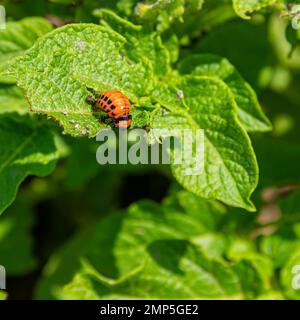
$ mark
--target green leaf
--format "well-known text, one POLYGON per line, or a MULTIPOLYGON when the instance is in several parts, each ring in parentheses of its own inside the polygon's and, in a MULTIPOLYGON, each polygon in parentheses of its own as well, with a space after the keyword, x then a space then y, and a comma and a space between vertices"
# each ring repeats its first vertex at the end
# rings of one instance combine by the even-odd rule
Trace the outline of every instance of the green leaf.
POLYGON ((52 25, 49 22, 42 18, 36 17, 32 17, 30 18, 26 18, 17 22, 7 22, 6 29, 0 31, 0 82, 5 83, 13 83, 16 81, 12 78, 8 78, 5 76, 1 77, 1 72, 6 69, 9 61, 10 60, 15 57, 22 54, 33 45, 36 40, 41 36, 49 32, 53 29, 52 25))
POLYGON ((264 8, 274 6, 280 4, 284 3, 283 2, 282 0, 233 0, 233 5, 236 12, 239 16, 245 19, 250 19, 249 15, 256 11, 258 11, 264 8))
MULTIPOLYGON (((63 125, 65 132, 75 136, 80 135, 94 136, 105 124, 99 122, 99 114, 86 102, 86 98, 93 90, 120 89, 138 104, 143 96, 152 102, 149 98, 151 96, 164 107, 179 110, 176 95, 154 78, 154 72, 161 75, 165 74, 169 68, 168 52, 163 47, 154 33, 150 33, 151 42, 157 45, 142 48, 142 39, 149 39, 149 33, 143 33, 139 26, 133 25, 104 10, 100 12, 106 21, 125 36, 101 26, 87 24, 69 25, 56 30, 42 38, 25 54, 14 61, 10 71, 18 80, 19 85, 25 89, 32 111, 45 114, 52 117, 63 125), (97 43, 105 43, 99 51, 97 43), (137 57, 133 56, 131 52, 137 52, 137 57), (147 51, 150 59, 144 57, 147 51), (133 49, 141 47, 140 51, 133 49), (158 88, 153 93, 154 86, 158 88)), ((184 89, 186 85, 192 93, 200 87, 207 92, 202 96, 208 96, 216 90, 215 85, 220 89, 218 96, 211 104, 211 119, 203 116, 206 102, 202 97, 191 98, 191 110, 183 112, 181 127, 206 129, 211 136, 207 141, 208 149, 206 163, 209 174, 191 178, 184 175, 181 167, 173 166, 173 170, 177 179, 188 189, 203 197, 219 199, 231 205, 244 207, 250 210, 254 209, 249 198, 257 183, 257 169, 254 155, 249 139, 238 123, 236 116, 236 106, 231 92, 222 81, 211 78, 199 81, 190 79, 186 83, 178 84, 184 89), (220 170, 222 178, 219 184, 207 185, 219 178, 220 170), (219 130, 228 144, 220 141, 219 130), (223 95, 226 95, 227 105, 223 105, 223 95), (221 109, 225 114, 215 116, 221 109), (241 154, 240 145, 244 146, 241 154), (228 182, 230 189, 226 190, 228 182), (236 158, 232 161, 233 153, 236 158)), ((185 104, 189 105, 189 98, 186 94, 185 104)), ((164 123, 165 127, 170 127, 170 123, 164 123)), ((147 120, 141 122, 147 125, 147 120)))
POLYGON ((183 22, 188 22, 188 20, 193 18, 193 16, 201 12, 204 0, 167 0, 169 1, 161 0, 149 0, 138 3, 135 8, 135 16, 137 20, 145 25, 150 25, 154 26, 159 33, 169 30, 177 23, 177 26, 180 31, 180 25, 184 27, 183 22))
MULTIPOLYGON (((274 15, 270 17, 269 30, 269 40, 272 45, 274 52, 279 63, 285 67, 291 69, 298 70, 300 67, 300 47, 295 45, 295 40, 297 39, 292 40, 290 36, 287 38, 287 31, 291 30, 291 21, 287 21, 278 15, 274 15), (291 48, 291 39, 295 47, 296 48, 291 48)), ((300 35, 298 31, 298 40, 300 35)), ((295 38, 295 34, 291 36, 295 38)))
POLYGON ((175 23, 173 27, 176 31, 176 34, 182 37, 188 38, 192 39, 202 37, 202 33, 206 31, 210 31, 214 28, 225 23, 230 20, 236 18, 236 14, 233 9, 231 0, 205 0, 201 10, 195 10, 195 8, 190 10, 186 10, 183 19, 184 23, 179 22, 175 23))
POLYGON ((273 264, 272 260, 268 257, 264 255, 257 252, 253 241, 246 238, 233 237, 230 244, 226 255, 230 260, 238 262, 234 267, 238 274, 239 274, 240 280, 243 285, 243 291, 247 293, 252 298, 262 292, 270 289, 270 280, 273 274, 273 264))
POLYGON ((293 252, 299 247, 300 243, 300 239, 295 239, 295 236, 291 233, 285 233, 279 232, 270 236, 266 236, 262 238, 260 244, 260 248, 261 252, 270 257, 272 260, 275 268, 282 268, 286 263, 293 252))
MULTIPOLYGON (((84 257, 98 269, 105 277, 116 278, 123 276, 135 269, 143 262, 145 254, 145 247, 153 241, 162 238, 190 238, 206 232, 206 228, 201 221, 201 212, 194 212, 191 216, 168 206, 169 210, 165 210, 153 202, 148 201, 144 201, 131 206, 126 214, 122 213, 115 214, 104 220, 99 222, 92 232, 91 236, 79 245, 82 249, 73 250, 72 259, 78 260, 80 256, 84 257), (142 225, 139 224, 143 221, 142 225)), ((62 252, 61 262, 58 267, 62 269, 67 268, 68 262, 63 260, 70 258, 70 254, 62 252)), ((210 209, 211 214, 218 214, 218 211, 213 211, 210 209)), ((70 267, 74 268, 76 264, 74 263, 70 267)))
POLYGON ((286 197, 279 199, 277 204, 279 208, 281 214, 281 218, 278 222, 279 230, 275 233, 271 235, 262 237, 259 243, 260 251, 264 254, 272 259, 275 268, 279 269, 284 267, 287 263, 298 250, 300 245, 300 215, 299 217, 300 209, 300 192, 299 190, 286 197))
POLYGON ((250 83, 256 92, 258 88, 266 86, 269 83, 263 79, 262 75, 272 64, 274 58, 274 54, 270 45, 268 30, 266 23, 259 22, 255 23, 242 21, 235 21, 226 24, 208 33, 197 43, 193 51, 195 53, 208 53, 227 58, 235 67, 246 81, 250 83), (238 43, 238 51, 236 46, 238 43))
POLYGON ((209 230, 218 230, 221 217, 226 213, 223 206, 214 202, 208 202, 184 191, 178 194, 178 198, 173 196, 160 205, 150 201, 142 201, 133 205, 125 212, 115 213, 100 221, 90 230, 78 235, 53 256, 47 264, 37 290, 37 298, 42 299, 56 298, 60 299, 65 298, 130 298, 217 298, 253 296, 265 288, 264 275, 252 258, 246 258, 237 264, 233 261, 225 262, 223 258, 227 243, 224 236, 220 234, 219 238, 207 238, 209 230), (83 283, 77 281, 82 271, 82 260, 89 270, 93 269, 94 276, 83 283), (242 269, 245 274, 252 275, 256 282, 251 284, 250 277, 245 284, 239 275, 242 269), (62 295, 62 287, 71 282, 65 290, 65 295, 62 295), (211 221, 207 220, 210 212, 212 217, 211 221))
POLYGON ((64 291, 63 298, 68 299, 85 299, 89 298, 96 299, 193 299, 224 298, 241 298, 241 290, 237 275, 224 263, 220 261, 208 259, 203 252, 193 245, 183 240, 160 240, 152 243, 147 249, 149 255, 141 267, 135 270, 131 275, 124 279, 117 281, 110 281, 102 276, 93 269, 85 267, 92 274, 82 274, 76 275, 74 281, 65 287, 64 291))
POLYGON ((204 133, 204 171, 196 175, 186 175, 187 166, 183 164, 179 165, 171 164, 174 176, 186 189, 202 197, 210 199, 214 198, 232 206, 242 207, 250 211, 256 210, 249 199, 257 184, 258 176, 258 169, 254 153, 249 138, 237 119, 237 112, 234 100, 230 91, 224 82, 212 77, 204 77, 189 76, 179 79, 176 85, 162 86, 153 93, 157 102, 168 109, 169 113, 157 112, 153 118, 153 128, 203 129, 204 133), (182 104, 186 106, 181 108, 176 96, 179 90, 183 91, 184 97, 182 104))
POLYGON ((173 30, 169 29, 162 33, 161 36, 162 40, 165 47, 169 52, 170 59, 172 63, 174 63, 178 60, 180 48, 179 47, 179 40, 176 34, 173 30))
POLYGON ((238 239, 233 239, 228 249, 227 256, 230 260, 237 261, 241 260, 254 253, 255 253, 255 248, 254 243, 250 240, 242 238, 236 238, 238 239))
MULTIPOLYGON (((129 208, 127 213, 117 213, 99 222, 89 233, 85 233, 76 237, 51 259, 45 269, 45 276, 40 283, 38 287, 38 297, 47 297, 55 295, 59 292, 59 288, 71 280, 74 273, 80 269, 80 259, 84 258, 98 270, 104 276, 116 279, 126 275, 138 267, 144 260, 146 253, 146 247, 153 241, 161 239, 189 239, 197 241, 197 237, 202 234, 206 233, 208 225, 205 217, 202 222, 202 215, 211 213, 212 217, 217 216, 224 210, 208 203, 203 203, 201 211, 201 199, 194 200, 199 202, 198 210, 185 212, 181 207, 177 208, 170 204, 164 209, 160 206, 152 202, 146 201, 133 205, 129 208)), ((197 197, 190 195, 191 199, 197 197)), ((188 195, 184 196, 187 200, 188 195)))
POLYGON ((90 234, 91 230, 89 230, 73 236, 71 240, 65 242, 62 248, 56 251, 50 258, 43 271, 36 288, 35 295, 35 299, 57 299, 61 293, 62 287, 70 281, 71 281, 74 274, 80 267, 78 259, 83 253, 86 249, 87 244, 90 240, 90 234))
POLYGON ((280 281, 284 294, 288 299, 292 299, 299 300, 300 298, 300 275, 299 277, 300 271, 300 251, 299 249, 295 251, 294 251, 292 255, 285 265, 281 270, 280 275, 280 281))
POLYGON ((0 291, 0 300, 6 300, 7 297, 7 293, 1 290, 0 291))
POLYGON ((247 131, 262 131, 262 132, 271 130, 271 124, 264 114, 260 106, 254 91, 248 83, 243 79, 239 73, 230 63, 227 59, 208 54, 204 54, 200 55, 189 55, 179 63, 178 69, 183 74, 190 74, 216 77, 224 81, 228 86, 231 91, 236 103, 238 107, 238 113, 241 123, 247 131))
POLYGON ((288 42, 289 42, 291 47, 290 50, 288 57, 291 58, 294 52, 299 44, 298 33, 296 29, 290 24, 288 24, 285 31, 286 38, 288 42))
POLYGON ((101 166, 95 160, 95 153, 96 155, 98 145, 95 142, 85 138, 78 138, 69 142, 70 149, 70 154, 66 161, 66 176, 64 180, 65 185, 69 188, 73 189, 78 188, 86 183, 92 178, 94 178, 101 169, 101 166))
POLYGON ((32 111, 52 117, 64 127, 65 132, 75 136, 82 135, 95 136, 104 125, 99 120, 99 114, 94 112, 92 106, 86 102, 86 97, 91 95, 88 87, 100 92, 109 89, 119 89, 135 101, 141 96, 147 95, 152 87, 152 79, 153 71, 150 62, 144 59, 137 63, 122 54, 122 49, 127 40, 118 34, 103 27, 91 24, 71 24, 58 29, 39 39, 33 47, 24 55, 15 60, 10 72, 18 79, 18 83, 26 92, 32 111))
POLYGON ((147 0, 137 4, 135 10, 136 15, 142 20, 152 21, 156 19, 163 14, 167 15, 170 22, 172 19, 179 18, 187 11, 197 10, 201 10, 202 6, 203 6, 204 0, 167 0, 169 1, 161 0, 147 0))
POLYGON ((7 275, 12 276, 19 276, 27 273, 33 270, 36 266, 36 260, 33 254, 33 240, 31 236, 31 229, 33 225, 33 213, 25 197, 23 196, 16 201, 7 211, 4 215, 0 217, 0 247, 1 265, 5 266, 7 275))
POLYGON ((2 84, 0 82, 0 115, 1 113, 12 112, 17 112, 21 114, 26 113, 29 107, 28 103, 27 102, 24 97, 23 91, 21 89, 14 85, 2 84))
POLYGON ((186 191, 180 191, 175 194, 177 195, 166 199, 164 202, 165 205, 171 206, 170 211, 172 207, 177 206, 182 210, 189 216, 200 222, 205 226, 205 230, 210 231, 217 230, 220 223, 224 216, 226 216, 226 211, 225 207, 221 204, 213 201, 201 201, 197 196, 186 191))
POLYGON ((146 0, 148 1, 138 3, 135 9, 136 14, 140 19, 145 20, 152 21, 156 19, 160 14, 164 13, 168 15, 170 20, 171 19, 177 18, 183 15, 184 11, 184 1, 182 0, 171 0, 167 1, 163 0, 146 0))
POLYGON ((280 291, 269 291, 267 292, 262 294, 255 298, 258 300, 284 300, 284 297, 280 291))
POLYGON ((132 17, 134 13, 134 8, 136 4, 137 4, 139 0, 129 0, 107 1, 101 1, 101 5, 99 5, 99 2, 94 0, 84 0, 79 3, 76 7, 76 17, 75 22, 92 22, 92 17, 93 11, 100 8, 103 9, 109 9, 123 17, 132 17))
POLYGON ((146 57, 150 60, 157 75, 162 76, 170 72, 170 59, 168 51, 162 44, 160 36, 141 26, 132 24, 131 22, 121 18, 111 11, 103 9, 101 10, 96 10, 94 14, 100 18, 103 25, 108 27, 117 32, 126 39, 126 42, 123 49, 126 56, 133 61, 138 62, 142 60, 146 57))
POLYGON ((0 116, 0 143, 1 147, 0 162, 0 187, 1 191, 0 198, 0 214, 14 201, 18 187, 27 176, 32 174, 40 176, 45 176, 51 173, 59 156, 55 145, 53 136, 50 130, 44 126, 37 124, 35 120, 28 116, 21 117, 17 114, 4 114, 0 116))
POLYGON ((246 253, 239 259, 239 263, 234 267, 240 278, 240 280, 243 285, 243 291, 248 294, 248 296, 252 298, 262 292, 270 289, 271 285, 271 280, 274 271, 273 266, 272 260, 268 257, 263 255, 256 252, 246 253))

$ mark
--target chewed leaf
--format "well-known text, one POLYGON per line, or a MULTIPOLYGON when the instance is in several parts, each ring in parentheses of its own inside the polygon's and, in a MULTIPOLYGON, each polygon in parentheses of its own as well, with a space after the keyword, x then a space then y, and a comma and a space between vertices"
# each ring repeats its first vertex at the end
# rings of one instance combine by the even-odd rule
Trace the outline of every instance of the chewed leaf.
POLYGON ((121 50, 126 41, 122 36, 101 26, 90 24, 74 24, 57 29, 37 41, 35 45, 25 54, 15 60, 10 68, 10 74, 17 78, 19 86, 25 90, 32 111, 50 116, 59 122, 64 128, 65 132, 74 135, 82 135, 95 136, 100 129, 105 125, 99 121, 99 114, 94 111, 91 105, 86 102, 86 98, 93 91, 103 91, 109 89, 118 89, 125 93, 133 100, 148 94, 152 87, 153 68, 147 60, 140 59, 140 62, 134 62, 122 54, 121 50))
POLYGON ((171 0, 167 1, 161 0, 152 0, 154 1, 142 2, 138 3, 135 9, 136 14, 140 19, 145 20, 153 20, 163 12, 166 11, 166 12, 170 19, 175 18, 177 18, 183 15, 184 11, 184 1, 182 0, 171 0))
POLYGON ((170 29, 171 24, 175 25, 177 21, 180 23, 179 29, 183 28, 182 27, 182 22, 186 22, 196 16, 202 10, 203 4, 207 1, 201 0, 149 0, 138 2, 135 8, 135 16, 138 21, 146 25, 152 25, 160 34, 170 29))
POLYGON ((258 11, 269 6, 273 6, 277 4, 281 4, 283 2, 280 0, 233 0, 233 6, 237 14, 241 17, 245 19, 249 19, 249 14, 254 13, 252 12, 258 11))
POLYGON ((223 82, 215 78, 205 77, 188 76, 182 78, 176 85, 156 91, 156 99, 170 111, 167 115, 159 111, 153 118, 153 128, 203 129, 205 137, 204 144, 204 171, 194 175, 186 175, 185 165, 172 165, 173 172, 178 181, 188 190, 202 197, 218 199, 229 205, 241 207, 251 211, 255 208, 249 199, 258 182, 258 168, 254 152, 249 138, 237 119, 237 112, 235 104, 229 89, 223 82), (176 93, 180 89, 184 95, 183 103, 187 108, 179 108, 176 93))
POLYGON ((183 74, 191 74, 209 76, 214 76, 224 81, 230 89, 238 107, 238 115, 242 125, 244 126, 246 130, 250 132, 254 131, 269 131, 271 128, 271 123, 264 114, 260 106, 255 92, 247 82, 242 77, 226 58, 222 58, 214 55, 206 54, 201 54, 197 55, 192 55, 181 61, 179 65, 179 71, 183 74))

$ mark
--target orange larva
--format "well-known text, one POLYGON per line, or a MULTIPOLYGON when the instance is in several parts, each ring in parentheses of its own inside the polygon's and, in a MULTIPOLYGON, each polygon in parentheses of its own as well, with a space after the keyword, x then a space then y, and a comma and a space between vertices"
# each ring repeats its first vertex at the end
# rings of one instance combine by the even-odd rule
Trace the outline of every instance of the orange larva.
POLYGON ((125 128, 129 128, 132 122, 132 118, 130 112, 131 105, 128 97, 121 92, 116 90, 108 90, 101 93, 100 97, 95 100, 91 97, 88 97, 87 100, 92 103, 95 107, 100 109, 106 113, 113 121, 116 127, 125 128))

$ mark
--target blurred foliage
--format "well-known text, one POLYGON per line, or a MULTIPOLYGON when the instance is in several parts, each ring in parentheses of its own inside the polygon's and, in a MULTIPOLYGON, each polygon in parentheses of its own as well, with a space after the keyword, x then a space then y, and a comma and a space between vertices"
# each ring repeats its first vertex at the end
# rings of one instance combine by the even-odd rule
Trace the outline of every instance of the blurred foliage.
MULTIPOLYGON (((70 299, 145 298, 168 299, 300 299, 299 285, 295 266, 300 266, 300 204, 299 181, 300 145, 299 141, 300 103, 300 61, 299 32, 290 26, 296 12, 282 1, 270 0, 241 1, 237 0, 149 0, 145 1, 131 0, 36 0, 1 0, 6 9, 8 22, 6 30, 0 30, 0 208, 0 265, 7 267, 7 293, 0 290, 0 298, 70 299), (186 179, 177 168, 155 165, 114 165, 100 166, 95 159, 99 143, 78 133, 71 123, 55 111, 65 104, 66 96, 72 96, 78 108, 86 108, 81 98, 87 95, 80 80, 78 86, 70 87, 68 80, 73 72, 102 73, 104 63, 113 67, 105 75, 124 85, 119 75, 126 74, 132 79, 125 84, 126 91, 138 106, 132 113, 136 127, 152 126, 179 127, 191 124, 186 120, 190 116, 198 127, 206 126, 212 133, 217 127, 221 135, 208 134, 208 176, 204 179, 186 179), (63 61, 71 58, 62 51, 57 55, 57 34, 72 48, 72 40, 67 38, 70 27, 83 31, 83 25, 69 26, 71 22, 92 23, 93 37, 87 40, 91 47, 90 56, 81 55, 72 70, 65 68, 63 61), (42 86, 51 77, 61 85, 64 95, 54 100, 51 83, 42 86), (29 110, 38 111, 46 105, 50 106, 47 115, 59 121, 64 127, 41 116, 29 114, 29 110), (3 73, 12 61, 18 61, 17 79, 3 73), (249 213, 242 208, 253 209, 249 197, 257 184, 252 200, 257 212, 249 213), (178 89, 185 89, 184 101, 180 103, 176 100, 178 89), (126 70, 118 55, 128 58, 132 67, 126 70), (237 162, 240 156, 240 167, 232 169, 228 165, 233 157, 237 162), (219 102, 204 107, 211 96, 219 102), (108 39, 106 48, 101 41, 100 33, 108 39), (216 119, 216 115, 227 123, 223 128, 216 119), (235 150, 227 138, 239 143, 235 150), (99 58, 105 50, 107 59, 99 58), (255 158, 260 169, 258 178, 255 158), (186 189, 177 183, 173 175, 186 189)), ((96 132, 99 124, 90 114, 83 120, 78 116, 78 124, 94 122, 96 132)), ((288 1, 297 5, 300 1, 288 1)))

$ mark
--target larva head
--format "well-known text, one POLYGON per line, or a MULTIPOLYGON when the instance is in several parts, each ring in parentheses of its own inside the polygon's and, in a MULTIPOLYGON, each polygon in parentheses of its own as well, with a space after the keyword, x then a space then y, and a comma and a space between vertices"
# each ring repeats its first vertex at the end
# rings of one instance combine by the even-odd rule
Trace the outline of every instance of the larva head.
POLYGON ((86 98, 86 101, 92 105, 94 105, 96 101, 94 98, 95 97, 89 96, 86 98))
POLYGON ((132 118, 129 114, 128 116, 126 116, 119 118, 114 121, 116 127, 122 128, 126 129, 130 127, 132 123, 132 118))

